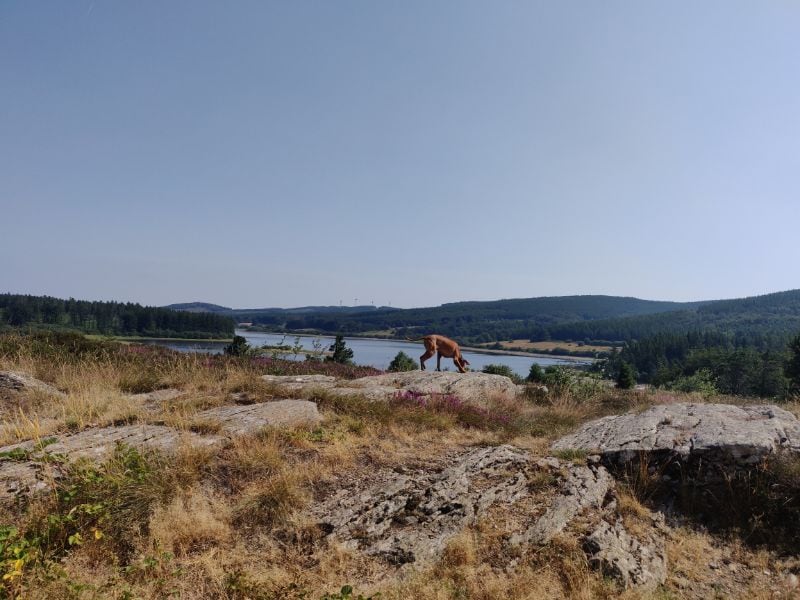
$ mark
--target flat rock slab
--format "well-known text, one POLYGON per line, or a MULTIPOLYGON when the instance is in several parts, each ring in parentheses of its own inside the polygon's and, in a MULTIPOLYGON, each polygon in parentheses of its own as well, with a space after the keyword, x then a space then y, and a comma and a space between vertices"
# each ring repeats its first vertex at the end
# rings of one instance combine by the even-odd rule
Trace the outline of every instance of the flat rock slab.
POLYGON ((98 461, 107 457, 118 444, 154 449, 167 453, 173 452, 181 446, 206 447, 222 445, 228 438, 253 433, 264 427, 292 426, 318 423, 321 419, 313 402, 302 400, 284 400, 243 406, 226 406, 214 408, 196 414, 194 420, 214 422, 220 429, 209 436, 161 425, 139 424, 88 429, 72 434, 52 436, 42 441, 27 441, 0 448, 0 501, 21 493, 37 491, 44 484, 41 478, 42 466, 36 459, 41 459, 46 454, 57 454, 69 461, 85 458, 98 461))
POLYGON ((54 387, 42 381, 23 373, 11 371, 0 371, 0 392, 9 392, 16 393, 28 391, 36 391, 55 396, 63 397, 66 395, 54 387))
POLYGON ((195 418, 219 423, 222 433, 229 436, 243 435, 255 432, 265 427, 293 426, 318 424, 322 419, 314 402, 303 400, 280 400, 270 402, 245 405, 222 406, 206 410, 197 414, 195 418))
POLYGON ((322 389, 337 395, 361 395, 371 400, 386 401, 403 392, 424 396, 435 395, 454 395, 464 401, 476 404, 484 404, 491 397, 515 398, 518 393, 517 386, 505 376, 475 372, 464 373, 425 371, 416 370, 398 373, 389 373, 352 380, 338 380, 332 377, 320 375, 300 376, 262 376, 263 380, 276 384, 288 391, 310 391, 322 389))
POLYGON ((678 403, 653 407, 643 412, 606 417, 588 423, 572 434, 558 440, 552 447, 556 450, 579 450, 602 455, 606 461, 622 463, 635 459, 642 453, 667 453, 684 459, 700 457, 722 463, 744 466, 758 463, 768 455, 780 450, 800 453, 800 421, 791 413, 774 405, 740 406, 720 404, 700 404, 678 403))

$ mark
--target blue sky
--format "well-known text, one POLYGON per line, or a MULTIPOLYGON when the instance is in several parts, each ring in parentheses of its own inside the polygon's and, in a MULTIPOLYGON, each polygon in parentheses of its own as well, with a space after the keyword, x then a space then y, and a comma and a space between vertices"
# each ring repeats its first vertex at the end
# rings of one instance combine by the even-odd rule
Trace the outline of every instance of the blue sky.
POLYGON ((200 300, 241 307, 368 303, 419 306, 459 300, 597 293, 677 300, 737 297, 800 287, 800 5, 793 2, 250 2, 74 2, 0 2, 0 291, 136 301, 148 304, 200 300))

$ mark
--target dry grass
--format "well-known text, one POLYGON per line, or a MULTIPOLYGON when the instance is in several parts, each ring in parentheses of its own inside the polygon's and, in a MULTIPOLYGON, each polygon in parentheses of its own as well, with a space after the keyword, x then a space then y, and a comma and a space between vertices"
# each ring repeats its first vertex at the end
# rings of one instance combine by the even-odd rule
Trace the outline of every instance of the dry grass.
POLYGON ((224 548, 234 535, 230 526, 230 508, 227 502, 206 490, 197 488, 188 490, 172 500, 168 505, 157 507, 149 522, 150 537, 154 546, 171 552, 176 556, 186 556, 199 553, 210 548, 224 548))
MULTIPOLYGON (((148 495, 148 509, 135 512, 142 524, 121 540, 90 540, 61 554, 55 566, 30 568, 16 590, 30 598, 295 598, 316 599, 349 583, 364 595, 380 592, 383 599, 639 598, 635 591, 626 594, 591 570, 576 539, 565 537, 544 548, 521 552, 503 542, 513 521, 506 507, 450 540, 439 563, 400 575, 379 560, 329 544, 304 516, 303 508, 345 482, 367 481, 377 468, 443 466, 452 454, 473 446, 511 443, 544 456, 551 440, 587 420, 678 398, 661 392, 623 392, 600 388, 588 394, 566 390, 545 400, 510 403, 499 398, 489 401, 490 420, 474 420, 475 415, 454 405, 425 407, 367 402, 356 397, 335 397, 321 392, 315 395, 325 420, 315 429, 268 430, 234 439, 222 451, 182 447, 174 457, 158 464, 160 492, 148 495), (119 544, 126 548, 124 554, 109 550, 119 544)), ((27 372, 65 391, 65 399, 36 394, 18 398, 5 408, 0 443, 43 437, 51 433, 137 420, 164 423, 204 433, 217 433, 220 424, 195 417, 204 408, 232 403, 231 394, 246 394, 245 401, 267 401, 278 396, 274 387, 260 380, 265 368, 234 360, 210 361, 205 357, 148 351, 142 354, 86 351, 86 355, 45 355, 26 347, 0 353, 0 368, 27 372), (182 389, 185 395, 150 406, 130 394, 169 387, 182 389)), ((707 558, 721 552, 710 535, 683 527, 668 542, 675 575, 713 592, 707 558)), ((783 568, 774 555, 729 543, 727 553, 753 572, 783 568)), ((632 532, 647 519, 647 512, 633 495, 620 492, 619 509, 632 532)), ((0 515, 0 525, 29 522, 25 506, 0 515)), ((660 597, 692 597, 672 579, 660 597)), ((742 593, 761 594, 758 585, 741 585, 742 593)))

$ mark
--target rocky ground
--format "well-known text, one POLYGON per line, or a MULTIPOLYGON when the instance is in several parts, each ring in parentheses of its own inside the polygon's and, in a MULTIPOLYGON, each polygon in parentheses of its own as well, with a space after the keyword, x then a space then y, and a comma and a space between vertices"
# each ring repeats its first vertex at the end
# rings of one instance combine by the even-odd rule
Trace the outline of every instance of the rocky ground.
MULTIPOLYGON (((277 523, 265 548, 282 547, 291 539, 295 559, 312 570, 341 552, 362 563, 359 571, 347 571, 361 589, 405 589, 425 573, 449 573, 456 567, 513 579, 523 572, 541 573, 536 594, 579 596, 591 595, 671 598, 788 597, 798 594, 799 561, 785 546, 751 545, 731 529, 708 532, 714 521, 684 510, 677 500, 688 483, 709 496, 777 455, 790 457, 800 451, 800 423, 793 414, 778 407, 676 402, 599 418, 545 444, 518 435, 488 444, 477 438, 445 443, 432 437, 426 452, 415 442, 405 445, 419 454, 364 462, 375 450, 341 461, 353 467, 330 468, 316 478, 310 501, 299 505, 291 518, 304 524, 293 533, 277 523), (579 575, 584 566, 594 571, 595 583, 580 586, 570 579, 578 575, 553 572, 553 555, 567 556, 579 575), (648 492, 657 482, 658 494, 648 492)), ((448 395, 486 411, 495 406, 490 401, 529 403, 506 377, 476 373, 409 372, 346 380, 320 375, 262 377, 274 397, 257 402, 261 387, 229 392, 227 403, 195 411, 178 424, 166 416, 171 408, 186 402, 186 391, 172 388, 126 396, 144 415, 136 420, 35 437, 0 448, 0 503, 17 503, 58 485, 59 478, 75 461, 104 461, 119 443, 172 455, 193 447, 223 454, 267 428, 311 431, 302 439, 323 439, 329 453, 340 442, 324 433, 331 422, 357 432, 353 416, 324 409, 338 398, 350 398, 364 415, 400 397, 421 403, 448 395)), ((64 396, 63 392, 22 372, 0 372, 4 403, 29 394, 64 396)), ((323 455, 306 441, 296 448, 309 471, 323 455)), ((228 597, 259 597, 251 590, 238 596, 228 589, 228 597)), ((283 588, 270 597, 294 597, 283 588)))

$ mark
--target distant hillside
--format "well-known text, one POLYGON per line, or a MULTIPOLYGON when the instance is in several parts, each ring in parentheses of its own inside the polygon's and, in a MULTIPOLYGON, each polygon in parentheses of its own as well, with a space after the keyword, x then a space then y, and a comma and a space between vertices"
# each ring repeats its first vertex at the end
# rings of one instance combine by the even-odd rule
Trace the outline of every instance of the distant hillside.
POLYGON ((693 308, 702 303, 681 303, 643 300, 635 298, 594 295, 551 297, 447 303, 437 307, 406 309, 367 306, 355 307, 306 307, 291 309, 235 309, 225 313, 240 321, 246 321, 281 331, 311 330, 328 333, 375 334, 391 337, 417 336, 434 331, 473 343, 544 335, 548 327, 561 323, 649 314, 693 308))
POLYGON ((208 307, 209 311, 278 331, 315 331, 325 333, 367 334, 391 337, 414 337, 433 332, 449 335, 465 343, 481 343, 513 339, 550 340, 600 340, 618 342, 641 339, 653 335, 708 331, 734 339, 738 336, 742 344, 763 347, 778 347, 784 344, 788 336, 800 330, 800 289, 748 298, 682 303, 600 295, 586 295, 446 303, 436 307, 406 309, 366 306, 347 307, 329 306, 311 306, 291 308, 230 309, 211 304, 197 303, 170 305, 184 310, 208 307))
POLYGON ((790 336, 800 333, 800 290, 789 291, 739 299, 722 300, 704 303, 683 310, 647 315, 558 324, 548 327, 546 333, 549 338, 559 340, 572 339, 576 340, 593 339, 628 341, 663 334, 672 334, 699 331, 714 332, 730 338, 741 345, 752 345, 764 348, 783 347, 790 336))
POLYGON ((309 306, 290 308, 256 308, 234 309, 213 304, 200 302, 171 304, 164 307, 172 310, 194 312, 210 312, 229 316, 238 321, 250 321, 260 323, 266 322, 271 323, 281 321, 281 317, 310 314, 318 315, 329 314, 341 314, 364 313, 380 310, 392 311, 391 307, 376 307, 371 305, 351 306, 309 306))
POLYGON ((69 300, 43 296, 0 294, 0 328, 23 327, 71 329, 93 334, 158 337, 211 338, 228 338, 233 335, 234 321, 228 317, 209 312, 197 312, 178 311, 154 307, 146 307, 133 303, 69 300))
POLYGON ((213 304, 201 302, 192 302, 190 303, 172 304, 162 308, 179 311, 192 312, 224 312, 231 311, 231 308, 213 304))

